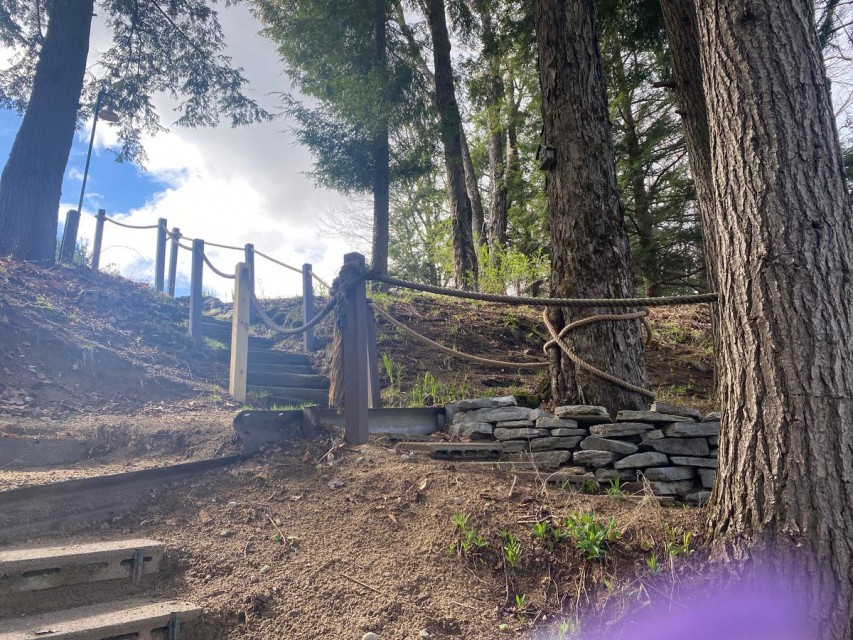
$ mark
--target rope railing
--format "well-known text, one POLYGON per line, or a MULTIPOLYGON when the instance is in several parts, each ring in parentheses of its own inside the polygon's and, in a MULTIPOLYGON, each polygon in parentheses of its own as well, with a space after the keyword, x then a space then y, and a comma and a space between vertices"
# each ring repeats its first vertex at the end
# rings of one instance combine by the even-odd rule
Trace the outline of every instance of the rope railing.
POLYGON ((201 254, 202 259, 213 272, 223 278, 230 279, 235 279, 235 275, 226 273, 221 271, 215 267, 203 251, 201 254))
POLYGON ((549 362, 511 362, 496 360, 462 352, 439 343, 417 332, 396 319, 387 312, 372 301, 367 302, 377 315, 394 327, 399 329, 409 336, 443 352, 448 353, 460 358, 465 359, 484 364, 506 368, 548 368, 549 362))
POLYGON ((113 218, 105 217, 104 219, 120 227, 138 230, 157 229, 159 225, 158 224, 148 225, 133 225, 121 222, 113 218))
POLYGON ((289 337, 305 333, 319 324, 332 313, 336 306, 338 301, 335 297, 318 313, 309 321, 300 326, 289 328, 275 322, 267 313, 263 308, 253 291, 249 290, 250 301, 258 316, 264 324, 275 333, 284 337, 289 337))
POLYGON ((326 281, 321 278, 312 270, 310 272, 311 277, 319 284, 324 287, 331 292, 331 287, 326 281))
POLYGON ((280 266, 298 273, 302 273, 302 269, 289 265, 255 249, 254 252, 255 255, 260 256, 280 266))
POLYGON ((245 247, 241 247, 230 245, 220 244, 208 241, 206 241, 204 245, 223 249, 230 250, 244 251, 245 247))

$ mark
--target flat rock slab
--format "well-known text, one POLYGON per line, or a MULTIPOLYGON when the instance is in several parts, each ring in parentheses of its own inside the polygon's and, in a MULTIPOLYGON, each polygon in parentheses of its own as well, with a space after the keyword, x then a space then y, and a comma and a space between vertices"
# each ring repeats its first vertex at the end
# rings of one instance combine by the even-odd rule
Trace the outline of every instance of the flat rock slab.
POLYGON ((716 469, 700 469, 699 474, 703 488, 709 489, 713 488, 717 473, 716 469))
POLYGON ((561 486, 568 484, 577 484, 582 485, 588 482, 597 480, 593 474, 582 469, 576 470, 562 470, 547 474, 543 474, 531 471, 522 471, 517 474, 520 479, 524 479, 543 482, 550 485, 561 486))
POLYGON ((595 471, 595 478, 600 482, 608 482, 613 480, 628 481, 632 481, 636 479, 636 472, 632 470, 619 470, 603 468, 600 468, 595 471))
POLYGON ((721 420, 721 416, 720 412, 712 412, 708 414, 703 418, 703 421, 709 421, 720 422, 721 420))
POLYGON ((550 451, 528 452, 517 454, 519 461, 528 461, 533 463, 539 469, 555 469, 568 462, 571 457, 571 452, 559 450, 561 451, 550 451))
POLYGON ((685 499, 689 504, 697 506, 701 506, 705 504, 710 497, 711 493, 710 491, 699 491, 694 493, 688 494, 685 499))
POLYGON ((133 562, 138 548, 143 550, 142 575, 159 572, 164 550, 164 543, 150 539, 131 539, 118 541, 50 547, 6 549, 0 552, 0 594, 25 591, 33 591, 71 585, 119 579, 131 579, 133 571, 133 562))
POLYGON ((654 494, 661 496, 685 496, 695 490, 693 480, 683 480, 685 481, 667 482, 651 482, 649 483, 654 494))
POLYGON ((550 432, 552 436, 562 437, 573 436, 585 436, 589 433, 587 429, 575 428, 551 428, 550 432))
POLYGON ((702 438, 665 438, 646 442, 647 446, 651 447, 656 451, 663 453, 674 455, 701 456, 706 456, 710 454, 710 449, 706 439, 702 438))
POLYGON ((532 428, 503 428, 499 427, 494 429, 494 437, 499 440, 531 439, 544 437, 550 435, 548 430, 532 428))
POLYGON ((690 423, 680 422, 663 427, 663 432, 667 437, 676 438, 716 437, 718 437, 720 432, 720 422, 698 422, 690 423))
POLYGON ((604 438, 623 437, 638 435, 654 430, 654 426, 650 424, 639 422, 627 422, 621 423, 598 424, 590 427, 590 434, 596 436, 604 438))
POLYGON ((673 482, 686 480, 694 478, 696 474, 695 469, 688 467, 657 467, 644 470, 643 475, 651 482, 673 482))
POLYGON ((495 427, 508 428, 530 428, 534 427, 534 421, 526 419, 521 420, 516 420, 500 421, 495 423, 495 427))
POLYGON ((620 454, 611 451, 589 450, 581 450, 574 453, 573 461, 577 464, 592 467, 603 467, 609 465, 620 458, 620 454))
POLYGON ((666 455, 658 452, 643 452, 628 456, 614 463, 614 468, 619 469, 642 468, 648 467, 663 466, 668 464, 668 460, 666 455))
POLYGON ((510 406, 510 407, 487 408, 455 413, 453 417, 453 423, 470 422, 498 422, 520 420, 529 420, 531 409, 523 407, 510 406))
POLYGON ((505 397, 467 399, 458 401, 450 405, 457 411, 468 411, 472 410, 494 408, 516 406, 517 402, 515 396, 503 396, 505 397))
POLYGON ((616 422, 646 422, 655 424, 668 423, 673 423, 686 420, 685 416, 666 414, 650 411, 643 411, 623 410, 618 412, 616 422))
POLYGON ((706 458, 682 456, 672 456, 671 459, 672 464, 682 466, 691 466, 695 467, 717 469, 717 460, 714 458, 706 458))
POLYGON ((144 599, 130 600, 77 608, 35 616, 4 620, 0 640, 32 640, 42 638, 54 640, 73 640, 111 638, 136 638, 148 640, 154 637, 151 632, 167 627, 174 613, 181 624, 200 618, 202 609, 193 603, 178 601, 166 601, 154 602, 144 599))
POLYGON ((676 415, 688 417, 697 420, 702 420, 703 416, 702 412, 696 409, 684 406, 661 402, 658 401, 652 404, 651 411, 664 414, 676 415))
POLYGON ((491 423, 459 423, 448 426, 448 435, 456 437, 479 437, 492 438, 494 427, 491 423))
POLYGON ((69 438, 34 438, 7 434, 3 434, 0 438, 0 469, 48 466, 72 463, 87 459, 91 446, 85 441, 69 438))
POLYGON ((531 451, 546 450, 559 450, 564 449, 573 450, 581 440, 581 436, 573 436, 571 437, 544 437, 531 440, 529 446, 531 451))
POLYGON ((560 418, 547 416, 543 417, 537 418, 536 423, 537 428, 555 429, 556 428, 576 429, 580 426, 577 421, 572 419, 560 418))
POLYGON ((640 449, 637 445, 627 442, 603 438, 595 436, 589 436, 583 440, 580 444, 581 449, 589 450, 608 451, 626 455, 635 453, 640 449))
POLYGON ((582 405, 568 405, 554 408, 554 414, 557 418, 574 420, 581 425, 586 425, 612 422, 606 408, 600 406, 582 405))

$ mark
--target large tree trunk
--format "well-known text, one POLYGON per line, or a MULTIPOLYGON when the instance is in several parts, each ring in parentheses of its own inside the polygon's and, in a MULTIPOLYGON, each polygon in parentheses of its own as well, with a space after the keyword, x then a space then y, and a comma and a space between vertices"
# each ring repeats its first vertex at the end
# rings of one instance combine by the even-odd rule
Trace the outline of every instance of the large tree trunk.
POLYGON ((454 269, 457 286, 467 289, 475 288, 477 279, 477 263, 472 234, 472 208, 466 189, 461 140, 462 129, 460 111, 456 100, 450 53, 450 44, 443 0, 427 0, 427 16, 433 44, 436 104, 439 115, 449 191, 454 255, 454 269))
POLYGON ((461 146, 466 188, 472 211, 472 231, 474 240, 480 245, 485 244, 486 240, 485 233, 485 213, 475 168, 471 158, 466 134, 463 127, 460 134, 461 146))
POLYGON ((48 6, 49 24, 36 68, 31 96, 0 181, 0 254, 47 264, 54 263, 57 232, 57 218, 63 176, 73 140, 88 51, 94 0, 51 0, 48 6))
MULTIPOLYGON (((390 188, 389 151, 389 134, 385 104, 382 100, 377 111, 380 121, 374 142, 372 155, 374 168, 373 185, 374 211, 374 220, 372 254, 372 268, 384 275, 388 274, 389 214, 390 188)), ((374 30, 375 34, 375 54, 377 69, 383 78, 387 78, 386 0, 375 0, 374 30)), ((383 87, 388 83, 382 82, 383 87)))
MULTIPOLYGON (((617 191, 614 154, 592 0, 536 0, 534 7, 545 143, 555 149, 556 163, 546 178, 551 221, 552 278, 551 293, 553 297, 624 298, 634 294, 628 241, 617 191)), ((598 323, 572 333, 569 339, 580 357, 595 366, 641 386, 648 385, 639 321, 598 323)), ((552 389, 556 402, 580 402, 603 405, 611 409, 648 407, 649 397, 602 380, 576 367, 556 348, 552 353, 552 389)), ((568 308, 551 313, 558 330, 570 322, 600 311, 568 308)))
MULTIPOLYGON (((678 107, 684 129, 690 167, 695 188, 703 235, 702 250, 705 258, 706 276, 709 291, 718 291, 716 264, 719 250, 709 224, 714 215, 714 198, 711 174, 711 153, 706 100, 702 83, 702 70, 696 12, 692 0, 661 0, 661 7, 669 45, 678 107)), ((717 354, 720 348, 719 309, 715 304, 711 311, 714 349, 717 354)), ((715 369, 712 397, 718 398, 718 373, 715 369)))
POLYGON ((696 3, 710 138, 710 161, 715 207, 707 231, 713 242, 719 290, 722 340, 718 358, 723 412, 718 479, 711 498, 710 521, 714 534, 730 557, 761 559, 777 583, 797 589, 812 617, 813 638, 853 638, 853 351, 849 343, 853 328, 853 220, 824 66, 809 0, 744 0, 734 3, 700 0, 696 3))

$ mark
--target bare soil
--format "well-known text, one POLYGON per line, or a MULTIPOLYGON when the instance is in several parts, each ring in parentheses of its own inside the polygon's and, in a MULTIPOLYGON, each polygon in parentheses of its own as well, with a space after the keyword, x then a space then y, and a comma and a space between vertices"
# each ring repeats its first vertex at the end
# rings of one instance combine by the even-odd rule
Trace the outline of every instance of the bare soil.
MULTIPOLYGON (((704 568, 702 511, 620 496, 588 495, 570 487, 552 490, 509 473, 483 472, 469 466, 398 456, 381 438, 361 447, 344 447, 333 432, 328 437, 271 450, 234 466, 167 487, 117 523, 78 532, 78 539, 152 536, 168 543, 169 569, 156 587, 157 594, 199 601, 207 614, 198 638, 358 638, 369 630, 388 638, 417 638, 423 629, 433 638, 533 637, 562 638, 557 622, 620 637, 611 623, 635 607, 663 599, 677 600, 680 585, 699 580, 704 568), (620 533, 601 562, 586 560, 569 540, 550 548, 532 538, 532 524, 592 511, 599 520, 612 516, 620 533), (460 538, 453 519, 462 514, 489 544, 477 558, 447 551, 460 538), (509 568, 503 558, 501 531, 510 531, 522 544, 519 566, 509 568), (691 531, 690 554, 672 555, 673 540, 691 531), (653 571, 647 563, 656 555, 664 570, 653 571)), ((42 269, 0 260, 0 434, 16 437, 74 437, 93 442, 89 460, 59 469, 0 469, 0 489, 176 463, 235 452, 230 423, 239 406, 226 397, 227 369, 215 348, 194 345, 186 338, 186 307, 136 283, 75 268, 42 269)), ((414 400, 438 405, 454 397, 513 393, 531 404, 547 399, 540 375, 447 358, 378 324, 385 400, 402 406, 414 400)), ((462 351, 527 362, 541 358, 542 330, 536 311, 440 300, 431 296, 385 296, 376 302, 426 336, 462 351)), ((709 409, 711 370, 708 310, 700 306, 653 313, 654 338, 648 352, 651 377, 662 397, 709 409)), ((298 301, 269 302, 279 322, 299 323, 298 301)), ((228 318, 228 305, 210 304, 211 311, 228 318)), ((280 343, 284 349, 300 350, 297 339, 280 343)), ((326 327, 318 333, 326 344, 332 339, 326 327)))

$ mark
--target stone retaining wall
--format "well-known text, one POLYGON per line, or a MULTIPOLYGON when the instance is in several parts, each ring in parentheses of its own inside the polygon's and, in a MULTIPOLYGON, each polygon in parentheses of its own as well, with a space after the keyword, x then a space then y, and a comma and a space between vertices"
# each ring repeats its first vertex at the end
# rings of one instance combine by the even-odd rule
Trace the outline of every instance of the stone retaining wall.
POLYGON ((584 405, 559 406, 551 413, 544 410, 518 407, 513 396, 458 401, 446 407, 447 430, 449 435, 472 440, 496 440, 501 442, 504 455, 520 461, 532 461, 544 469, 594 474, 596 480, 605 485, 618 478, 627 491, 642 489, 641 474, 656 495, 677 497, 698 505, 707 500, 716 475, 719 434, 719 413, 704 415, 695 409, 656 402, 650 411, 619 411, 614 422, 604 407, 584 405))

